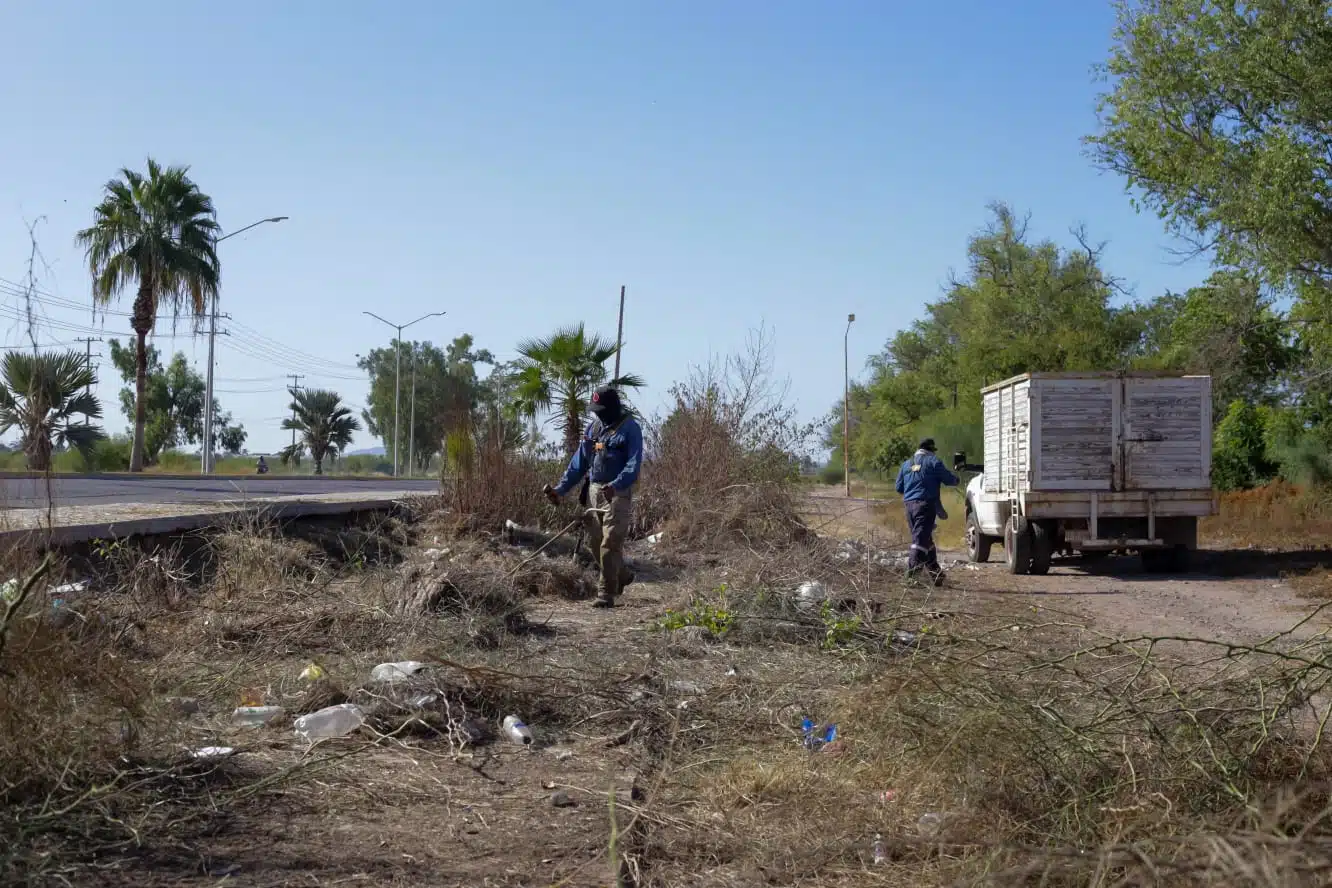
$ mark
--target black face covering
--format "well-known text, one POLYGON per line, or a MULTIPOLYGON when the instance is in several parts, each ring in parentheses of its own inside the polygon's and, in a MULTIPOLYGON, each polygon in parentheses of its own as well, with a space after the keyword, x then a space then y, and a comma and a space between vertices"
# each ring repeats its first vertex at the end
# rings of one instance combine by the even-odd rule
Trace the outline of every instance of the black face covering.
POLYGON ((618 391, 610 387, 603 387, 598 389, 593 393, 590 406, 591 412, 605 426, 612 425, 620 420, 624 414, 623 408, 618 391))

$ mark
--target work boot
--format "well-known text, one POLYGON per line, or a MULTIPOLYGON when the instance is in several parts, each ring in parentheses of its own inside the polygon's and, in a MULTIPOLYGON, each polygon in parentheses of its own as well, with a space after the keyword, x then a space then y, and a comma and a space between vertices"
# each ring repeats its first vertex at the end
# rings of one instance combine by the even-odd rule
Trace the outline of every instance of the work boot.
POLYGON ((597 594, 597 596, 592 603, 592 607, 602 609, 615 607, 615 597, 603 591, 597 594))

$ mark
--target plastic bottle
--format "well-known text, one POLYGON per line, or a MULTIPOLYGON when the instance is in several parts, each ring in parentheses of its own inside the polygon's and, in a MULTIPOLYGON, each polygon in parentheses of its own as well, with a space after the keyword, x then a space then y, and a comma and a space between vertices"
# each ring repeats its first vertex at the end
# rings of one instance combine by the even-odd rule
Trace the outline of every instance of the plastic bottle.
POLYGON ((234 709, 233 718, 235 724, 246 727, 255 727, 267 724, 284 714, 281 706, 241 706, 234 709))
POLYGON ((927 838, 937 836, 943 819, 941 815, 933 812, 923 814, 918 820, 917 827, 920 835, 927 838))
POLYGON ((529 746, 533 741, 532 731, 515 715, 508 715, 503 721, 503 729, 506 735, 513 742, 529 746))
POLYGON ((308 741, 345 736, 360 727, 364 722, 364 714, 361 709, 353 704, 344 703, 322 709, 297 719, 295 723, 295 733, 308 741))
POLYGON ((881 834, 875 833, 872 851, 873 857, 873 863, 876 865, 883 865, 887 860, 887 852, 881 834))
POLYGON ((410 680, 412 676, 424 668, 425 664, 415 661, 403 661, 399 662, 383 663, 373 668, 371 675, 371 681, 385 683, 397 683, 410 680))

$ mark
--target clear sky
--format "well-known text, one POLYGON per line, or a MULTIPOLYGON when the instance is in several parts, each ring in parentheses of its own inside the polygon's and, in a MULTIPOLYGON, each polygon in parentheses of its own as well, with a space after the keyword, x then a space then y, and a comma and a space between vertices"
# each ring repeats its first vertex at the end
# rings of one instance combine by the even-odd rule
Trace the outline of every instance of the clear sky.
MULTIPOLYGON (((367 394, 353 356, 388 342, 392 333, 359 313, 367 308, 398 322, 446 309, 412 331, 439 344, 464 331, 504 358, 517 340, 581 320, 613 338, 619 286, 628 285, 624 365, 652 384, 638 402, 651 409, 692 364, 735 349, 761 320, 776 333, 776 365, 804 416, 820 416, 841 393, 844 316, 857 313, 850 344, 853 374, 936 295, 995 199, 1032 213, 1033 233, 1060 238, 1078 222, 1109 244, 1105 264, 1145 297, 1198 283, 1206 268, 1176 265, 1158 220, 1132 211, 1120 180, 1092 168, 1079 142, 1095 125, 1093 65, 1105 57, 1114 18, 1108 0, 904 4, 880 0, 766 0, 407 2, 46 2, 3 5, 0 63, 0 278, 18 282, 28 273, 28 223, 40 216, 38 282, 50 295, 87 305, 90 283, 73 232, 88 224, 102 185, 123 165, 142 169, 145 157, 189 165, 229 231, 271 214, 291 217, 221 243, 223 310, 236 319, 218 349, 218 398, 246 424, 254 452, 282 445, 283 373, 338 391, 359 408, 367 394)), ((129 334, 127 318, 46 304, 42 342, 69 342, 93 325, 103 339, 129 334)), ((101 387, 111 432, 126 427, 114 398, 120 382, 105 360, 101 387)), ((183 335, 157 344, 205 364, 206 344, 183 335)), ((0 320, 9 345, 24 341, 8 295, 0 320)))

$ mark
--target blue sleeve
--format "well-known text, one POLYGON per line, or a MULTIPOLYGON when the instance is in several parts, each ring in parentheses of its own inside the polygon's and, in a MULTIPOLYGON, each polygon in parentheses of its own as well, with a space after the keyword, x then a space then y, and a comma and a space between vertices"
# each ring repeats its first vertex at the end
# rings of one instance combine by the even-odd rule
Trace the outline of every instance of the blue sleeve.
POLYGON ((621 433, 625 440, 627 455, 624 467, 610 485, 617 491, 623 491, 629 488, 636 482, 641 468, 643 443, 641 428, 636 421, 631 420, 623 426, 621 433))
POLYGON ((936 457, 934 461, 934 465, 935 473, 941 484, 948 486, 956 486, 959 482, 959 478, 950 471, 942 461, 936 457))
POLYGON ((904 483, 905 467, 899 468, 899 472, 895 484, 895 491, 899 494, 905 494, 904 483))
POLYGON ((573 455, 563 476, 555 489, 558 494, 562 496, 567 495, 582 479, 591 467, 593 443, 586 428, 585 430, 580 445, 573 455))

